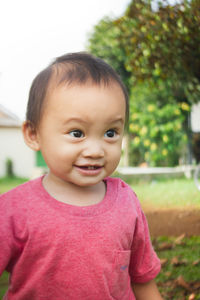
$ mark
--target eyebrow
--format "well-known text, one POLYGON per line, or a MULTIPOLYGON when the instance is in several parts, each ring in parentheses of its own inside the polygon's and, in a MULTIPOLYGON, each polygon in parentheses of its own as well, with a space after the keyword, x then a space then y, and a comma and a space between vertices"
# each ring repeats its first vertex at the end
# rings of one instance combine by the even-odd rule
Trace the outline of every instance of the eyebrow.
MULTIPOLYGON (((83 123, 87 123, 87 121, 85 121, 85 120, 78 117, 73 117, 69 118, 66 122, 68 123, 69 122, 76 122, 83 123)), ((117 117, 119 118, 109 120, 109 124, 116 123, 120 123, 124 124, 125 120, 121 117, 117 117)))
POLYGON ((125 120, 121 117, 117 118, 112 120, 112 118, 109 123, 120 123, 124 124, 125 120))
POLYGON ((66 122, 66 123, 71 122, 75 122, 86 123, 86 121, 80 118, 76 117, 73 117, 69 118, 66 122))

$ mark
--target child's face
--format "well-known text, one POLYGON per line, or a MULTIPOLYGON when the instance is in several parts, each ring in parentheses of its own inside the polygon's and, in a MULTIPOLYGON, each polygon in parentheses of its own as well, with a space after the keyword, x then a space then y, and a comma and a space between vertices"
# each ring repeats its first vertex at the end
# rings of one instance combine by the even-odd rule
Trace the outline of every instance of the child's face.
POLYGON ((49 173, 57 182, 59 180, 81 186, 88 186, 97 184, 113 172, 116 168, 120 159, 122 139, 124 129, 125 117, 125 101, 123 93, 121 89, 117 84, 113 83, 106 87, 89 84, 83 85, 63 86, 53 89, 49 94, 44 112, 37 131, 37 139, 39 147, 49 168, 49 173))

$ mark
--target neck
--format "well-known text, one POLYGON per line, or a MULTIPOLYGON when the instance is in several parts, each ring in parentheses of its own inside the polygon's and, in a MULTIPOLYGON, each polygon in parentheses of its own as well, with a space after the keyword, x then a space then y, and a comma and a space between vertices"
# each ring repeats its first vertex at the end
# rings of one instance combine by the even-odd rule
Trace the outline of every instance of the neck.
POLYGON ((53 179, 51 175, 47 174, 43 179, 43 185, 45 189, 52 197, 61 202, 63 202, 67 204, 78 206, 87 206, 96 204, 102 201, 105 195, 106 191, 106 187, 104 182, 102 181, 94 185, 88 186, 79 186, 72 183, 57 179, 53 179))

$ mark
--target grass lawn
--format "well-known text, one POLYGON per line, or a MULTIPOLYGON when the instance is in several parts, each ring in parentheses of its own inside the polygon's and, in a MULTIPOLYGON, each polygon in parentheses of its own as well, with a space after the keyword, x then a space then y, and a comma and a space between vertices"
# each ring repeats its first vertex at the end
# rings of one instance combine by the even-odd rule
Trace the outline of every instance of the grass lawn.
POLYGON ((2 177, 4 178, 0 178, 0 194, 1 194, 21 184, 25 182, 26 181, 28 180, 25 178, 11 177, 13 178, 2 177))
POLYGON ((3 297, 6 291, 7 291, 8 283, 8 273, 6 272, 4 272, 1 277, 0 280, 0 299, 3 299, 3 297))
POLYGON ((169 300, 173 299, 182 300, 191 299, 200 300, 200 258, 199 254, 200 244, 200 237, 182 238, 184 239, 175 238, 161 237, 153 241, 153 243, 157 253, 163 264, 162 269, 156 280, 160 291, 164 299, 169 300))
POLYGON ((200 193, 196 187, 193 179, 189 179, 181 178, 183 179, 178 179, 158 181, 153 181, 149 183, 145 182, 137 182, 139 183, 130 182, 133 189, 136 193, 142 205, 147 207, 149 206, 154 207, 160 209, 173 208, 196 209, 200 209, 200 193))
MULTIPOLYGON (((163 295, 164 299, 182 300, 193 299, 200 300, 200 257, 199 253, 200 245, 200 237, 182 238, 178 241, 176 238, 161 237, 153 241, 154 246, 163 264, 162 270, 157 279, 158 286, 163 295)), ((129 179, 129 183, 137 194, 143 206, 152 206, 159 209, 172 208, 189 208, 200 209, 200 193, 196 188, 192 179, 184 179, 162 180, 153 181, 149 183, 145 182, 134 182, 129 179)), ((16 178, 10 179, 2 178, 0 181, 0 194, 27 180, 16 178)), ((1 300, 7 288, 8 274, 4 272, 0 280, 0 298, 1 300)))

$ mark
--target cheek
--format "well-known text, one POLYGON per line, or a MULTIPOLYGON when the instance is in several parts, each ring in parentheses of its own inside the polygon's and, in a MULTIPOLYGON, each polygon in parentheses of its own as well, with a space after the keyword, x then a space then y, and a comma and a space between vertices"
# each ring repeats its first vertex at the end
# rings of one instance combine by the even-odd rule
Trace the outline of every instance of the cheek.
POLYGON ((108 156, 109 154, 109 161, 114 164, 118 164, 119 161, 121 157, 121 153, 122 149, 121 150, 121 145, 116 146, 118 147, 114 147, 111 149, 110 150, 108 156))

